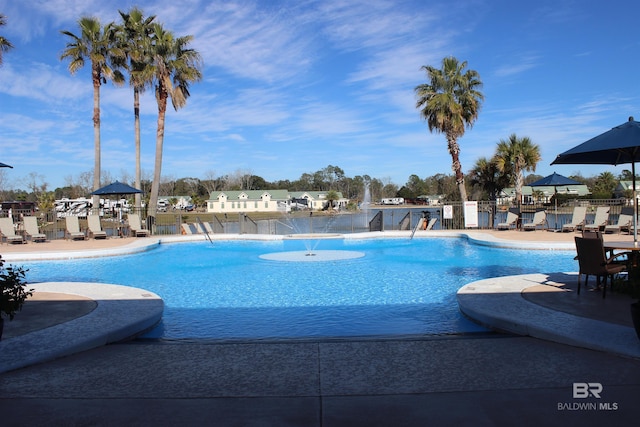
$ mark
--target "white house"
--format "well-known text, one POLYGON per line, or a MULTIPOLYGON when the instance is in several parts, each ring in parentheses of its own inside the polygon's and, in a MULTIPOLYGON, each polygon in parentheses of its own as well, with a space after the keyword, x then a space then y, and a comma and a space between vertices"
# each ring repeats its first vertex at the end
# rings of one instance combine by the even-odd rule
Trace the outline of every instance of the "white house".
POLYGON ((244 190, 240 191, 218 191, 210 193, 210 198, 207 202, 207 212, 216 213, 236 213, 259 212, 269 212, 286 211, 289 204, 290 197, 287 190, 244 190))
MULTIPOLYGON (((242 191, 218 191, 210 193, 210 198, 207 202, 207 212, 216 213, 236 213, 259 212, 286 212, 290 211, 292 205, 302 209, 320 210, 328 208, 327 191, 308 191, 290 192, 287 190, 244 190, 242 191)), ((341 192, 336 192, 339 199, 334 201, 334 207, 345 207, 349 200, 344 198, 341 192)))
MULTIPOLYGON (((318 210, 326 209, 328 205, 329 201, 327 198, 328 191, 300 191, 298 192, 291 192, 290 194, 292 201, 306 200, 306 204, 309 209, 318 210)), ((334 201, 333 206, 339 208, 346 207, 349 201, 348 199, 344 198, 341 192, 336 192, 338 199, 334 201)))

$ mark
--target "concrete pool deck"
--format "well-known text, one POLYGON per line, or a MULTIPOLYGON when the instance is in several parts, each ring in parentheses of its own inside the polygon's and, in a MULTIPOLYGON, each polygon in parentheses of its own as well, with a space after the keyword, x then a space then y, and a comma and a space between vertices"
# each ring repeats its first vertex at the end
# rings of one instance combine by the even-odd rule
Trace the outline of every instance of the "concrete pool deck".
MULTIPOLYGON (((222 425, 414 425, 451 423, 481 425, 534 424, 558 425, 579 422, 584 425, 635 420, 635 407, 640 391, 640 342, 623 314, 629 303, 622 295, 610 294, 603 300, 598 292, 572 292, 576 275, 556 273, 483 280, 469 285, 458 294, 462 311, 487 325, 544 340, 497 333, 456 336, 307 341, 222 343, 209 342, 155 343, 131 341, 115 345, 96 344, 96 348, 64 357, 45 357, 51 342, 66 345, 67 335, 56 336, 59 326, 83 319, 92 323, 91 300, 102 306, 104 297, 85 293, 73 284, 44 284, 40 292, 47 298, 56 293, 75 295, 64 304, 70 310, 47 310, 44 303, 32 315, 49 317, 57 325, 19 333, 0 342, 0 361, 12 350, 9 360, 28 360, 35 347, 45 355, 0 376, 0 411, 8 425, 38 424, 42 420, 60 420, 59 424, 173 424, 194 425, 217 421, 222 425), (560 410, 558 404, 585 403, 572 397, 572 385, 585 382, 602 383, 607 403, 615 403, 618 410, 560 410), (9 349, 18 338, 31 343, 20 350, 9 349)), ((3 259, 12 264, 22 260, 114 255, 119 251, 144 251, 160 243, 156 238, 76 242, 54 242, 0 247, 3 259)), ((433 232, 419 234, 454 237, 463 235, 477 243, 507 247, 573 249, 573 233, 521 232, 433 232)), ((106 335, 112 327, 102 325, 82 333, 106 335)), ((200 236, 166 238, 161 241, 198 240, 200 236)), ((631 236, 606 235, 609 240, 630 240, 631 236)), ((133 312, 129 307, 117 316, 127 320, 133 312)), ((146 304, 156 298, 137 295, 146 304)), ((20 312, 4 333, 19 321, 20 312)))

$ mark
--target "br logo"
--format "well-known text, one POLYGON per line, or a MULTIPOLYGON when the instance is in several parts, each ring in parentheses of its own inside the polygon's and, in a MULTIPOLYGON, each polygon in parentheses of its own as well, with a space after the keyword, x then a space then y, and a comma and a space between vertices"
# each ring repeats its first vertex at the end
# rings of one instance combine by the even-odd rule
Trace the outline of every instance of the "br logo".
POLYGON ((600 394, 603 389, 602 383, 573 383, 573 398, 587 398, 591 396, 597 398, 601 398, 600 394))

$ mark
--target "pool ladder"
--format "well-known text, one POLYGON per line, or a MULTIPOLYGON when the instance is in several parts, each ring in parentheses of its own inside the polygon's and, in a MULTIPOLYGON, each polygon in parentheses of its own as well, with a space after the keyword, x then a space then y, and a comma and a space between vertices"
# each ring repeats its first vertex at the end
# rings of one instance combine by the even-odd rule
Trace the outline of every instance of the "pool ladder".
POLYGON ((417 229, 421 227, 423 224, 425 220, 424 218, 420 218, 417 223, 412 232, 411 235, 410 239, 413 239, 415 232, 416 234, 417 229))
POLYGON ((203 231, 208 241, 213 244, 213 242, 206 227, 205 228, 204 224, 199 217, 196 217, 197 222, 199 223, 200 227, 203 231))

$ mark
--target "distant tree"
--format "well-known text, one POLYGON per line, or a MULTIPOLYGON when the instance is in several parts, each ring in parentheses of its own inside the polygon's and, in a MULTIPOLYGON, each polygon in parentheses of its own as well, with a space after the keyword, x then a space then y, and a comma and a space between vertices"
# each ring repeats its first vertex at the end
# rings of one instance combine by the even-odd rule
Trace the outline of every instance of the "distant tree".
POLYGON ((620 173, 620 174, 618 178, 621 181, 632 181, 633 179, 633 175, 631 170, 625 169, 620 173))
POLYGON ((409 192, 414 195, 411 197, 404 197, 407 198, 415 198, 426 193, 425 188, 425 182, 417 175, 413 174, 409 176, 408 180, 404 186, 411 191, 409 192))
MULTIPOLYGON (((100 86, 108 80, 112 80, 115 84, 121 84, 124 80, 122 73, 112 67, 113 60, 122 54, 115 42, 117 33, 114 23, 108 24, 103 28, 98 19, 90 17, 82 17, 78 22, 80 31, 79 36, 69 31, 62 31, 62 34, 70 38, 60 57, 61 60, 70 59, 68 67, 70 74, 74 74, 84 66, 87 59, 91 64, 91 76, 93 88, 93 117, 94 139, 94 163, 93 190, 100 188, 101 164, 100 113, 100 86)), ((93 196, 94 210, 99 207, 99 196, 93 196)))
POLYGON ((528 137, 519 138, 516 134, 511 134, 507 140, 500 140, 497 146, 495 157, 497 165, 500 171, 510 176, 510 181, 514 183, 517 203, 520 204, 522 200, 522 188, 524 181, 523 171, 535 171, 537 164, 541 158, 539 146, 532 143, 528 137))
MULTIPOLYGON (((9 51, 10 50, 14 47, 10 41, 4 37, 0 35, 0 66, 2 66, 3 62, 3 54, 9 51)), ((6 16, 1 14, 0 15, 0 27, 6 25, 6 16)))
POLYGON ((397 192, 395 196, 397 197, 401 197, 407 199, 412 199, 417 197, 416 193, 406 186, 402 186, 397 192))
POLYGON ((474 70, 464 70, 468 66, 466 61, 460 62, 454 57, 445 57, 442 62, 442 70, 431 66, 424 66, 420 68, 426 71, 429 83, 419 85, 414 89, 418 99, 415 107, 421 109, 421 117, 426 120, 430 131, 445 133, 449 153, 452 159, 452 167, 459 190, 461 200, 467 200, 467 196, 462 169, 459 158, 460 150, 458 139, 464 135, 465 129, 472 127, 478 116, 481 104, 485 96, 478 90, 483 86, 478 72, 474 70))
POLYGON ((399 191, 399 189, 397 185, 393 183, 387 183, 389 184, 385 184, 382 188, 382 198, 392 197, 396 197, 399 191))
POLYGON ((613 197, 613 194, 617 185, 617 181, 614 175, 610 172, 602 172, 596 179, 594 187, 592 191, 592 196, 595 198, 603 198, 605 199, 613 197))

